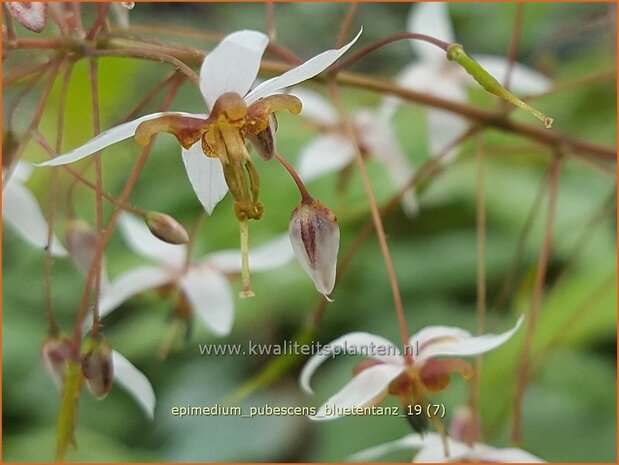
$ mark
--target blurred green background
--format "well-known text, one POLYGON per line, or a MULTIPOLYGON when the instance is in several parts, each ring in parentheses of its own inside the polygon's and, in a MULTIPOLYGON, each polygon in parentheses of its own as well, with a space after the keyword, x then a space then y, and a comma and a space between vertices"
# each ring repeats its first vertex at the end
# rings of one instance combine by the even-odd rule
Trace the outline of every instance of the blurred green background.
MULTIPOLYGON (((341 461, 355 451, 409 434, 411 428, 401 419, 370 417, 315 423, 303 417, 187 417, 180 419, 169 414, 171 406, 214 405, 267 364, 268 357, 200 357, 198 343, 279 343, 290 339, 321 299, 296 262, 274 271, 252 275, 257 298, 236 302, 236 318, 231 336, 217 340, 197 321, 190 338, 163 360, 157 355, 169 334, 172 302, 149 292, 129 301, 105 320, 105 333, 112 345, 148 375, 158 396, 155 421, 148 421, 130 397, 118 387, 102 402, 82 395, 77 435, 78 449, 68 455, 73 461, 341 461)), ((562 167, 553 251, 534 349, 532 379, 524 402, 524 448, 549 461, 616 462, 616 253, 614 207, 592 228, 587 223, 609 199, 614 206, 615 178, 570 157, 562 167)), ((411 332, 430 324, 455 325, 474 331, 476 300, 476 176, 473 143, 465 143, 459 159, 420 192, 421 214, 411 221, 398 210, 384 219, 411 332)), ((43 311, 43 254, 27 246, 9 229, 3 232, 3 462, 52 460, 59 395, 40 365, 39 350, 46 333, 43 311)), ((550 75, 559 84, 615 67, 615 13, 613 4, 537 3, 526 5, 518 60, 550 75)), ((549 161, 546 151, 521 138, 487 130, 487 275, 489 303, 493 303, 511 269, 519 237, 549 161)), ((378 244, 372 236, 356 255, 349 273, 340 278, 317 337, 323 344, 349 331, 369 331, 397 341, 398 332, 390 289, 378 244)), ((536 100, 537 107, 555 118, 555 127, 571 136, 611 146, 616 146, 616 85, 613 77, 568 88, 536 100)), ((141 209, 164 211, 190 226, 201 210, 188 182, 175 140, 160 136, 130 200, 141 209)), ((225 34, 241 28, 265 29, 263 4, 137 4, 130 17, 133 24, 156 24, 225 34)), ((348 4, 301 3, 275 5, 277 40, 305 58, 332 47, 348 4)), ((170 72, 169 64, 107 57, 99 61, 102 128, 116 124, 151 87, 170 72)), ((485 441, 496 446, 507 445, 517 359, 523 332, 484 359, 481 405, 485 441)), ((457 39, 472 53, 505 54, 510 40, 515 4, 450 4, 457 39)), ((267 389, 244 400, 241 405, 319 405, 346 383, 358 358, 346 355, 328 363, 315 376, 316 397, 303 396, 297 385, 298 368, 267 389)), ((280 166, 258 160, 265 213, 263 220, 251 224, 252 244, 259 245, 285 230, 299 194, 280 166)), ((369 207, 356 172, 344 193, 337 189, 337 174, 310 183, 313 194, 333 209, 341 222, 343 251, 369 217, 369 207)), ((519 314, 528 309, 544 225, 544 207, 528 240, 510 301, 500 312, 490 307, 486 327, 493 332, 509 329, 519 314)), ((66 150, 89 139, 91 122, 86 62, 77 63, 67 99, 66 150)), ((410 4, 361 4, 352 29, 365 28, 356 49, 404 28, 410 4)), ((204 223, 194 256, 238 245, 238 230, 229 196, 204 223)), ((53 276, 54 306, 63 327, 70 330, 84 280, 67 260, 56 259, 53 276)), ((418 167, 428 156, 423 109, 408 105, 399 112, 394 124, 407 154, 418 167)), ((389 79, 414 59, 409 43, 400 42, 381 49, 354 66, 354 70, 389 79)), ((140 148, 131 140, 111 147, 103 160, 106 191, 119 194, 140 148)), ((284 114, 279 120, 279 150, 294 162, 300 149, 316 135, 304 120, 284 114)), ((106 254, 111 277, 145 261, 128 251, 117 233, 106 254)), ((447 405, 447 416, 467 399, 468 383, 456 378, 446 392, 433 398, 447 405)), ((380 163, 368 161, 373 187, 380 204, 395 192, 380 163)), ((185 84, 171 109, 196 112, 204 111, 197 89, 185 84)), ((349 108, 379 105, 381 96, 369 92, 344 89, 349 108)), ((78 214, 93 223, 93 192, 78 186, 75 202, 78 214)), ((42 132, 54 135, 60 86, 58 81, 42 121, 42 132)), ((41 201, 45 200, 49 173, 39 169, 28 184, 41 201)), ((16 111, 16 128, 24 128, 36 102, 36 92, 16 111)), ((139 32, 140 36, 210 49, 213 43, 139 32)), ((470 100, 491 109, 497 101, 473 89, 470 100)), ((34 162, 47 156, 33 143, 25 156, 34 162)), ((3 89, 5 106, 21 90, 19 85, 3 89)), ((409 462, 412 453, 402 452, 384 458, 409 462)), ((59 206, 58 231, 61 235, 65 209, 59 206)), ((91 6, 84 7, 86 25, 92 17, 91 6)), ((515 113, 515 118, 535 124, 527 115, 515 113)))

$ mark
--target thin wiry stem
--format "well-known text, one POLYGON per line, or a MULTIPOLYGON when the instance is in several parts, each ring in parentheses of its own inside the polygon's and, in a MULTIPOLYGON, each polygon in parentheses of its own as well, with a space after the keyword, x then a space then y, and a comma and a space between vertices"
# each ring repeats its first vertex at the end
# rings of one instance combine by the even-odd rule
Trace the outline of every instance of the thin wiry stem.
POLYGON ((391 287, 405 355, 408 364, 413 364, 413 359, 412 351, 409 348, 409 334, 403 305, 396 274, 389 248, 386 238, 381 216, 378 207, 371 185, 363 157, 359 145, 356 133, 348 115, 339 91, 338 85, 335 81, 331 81, 329 87, 331 95, 338 109, 340 115, 340 119, 344 122, 346 131, 349 139, 354 141, 356 162, 364 189, 372 212, 372 217, 377 236, 380 246, 391 287))
MULTIPOLYGON (((483 138, 483 134, 477 134, 476 141, 476 161, 477 175, 476 210, 477 252, 477 310, 476 314, 477 328, 477 334, 480 335, 484 332, 486 311, 486 259, 485 255, 486 233, 485 179, 484 159, 485 151, 483 138)), ((473 425, 480 425, 479 400, 482 365, 483 356, 479 355, 475 359, 474 374, 471 384, 469 402, 473 416, 473 425)), ((476 438, 470 437, 472 443, 468 445, 472 446, 476 438)))
POLYGON ((359 3, 355 2, 350 4, 350 6, 340 28, 340 31, 336 40, 336 48, 340 48, 346 43, 346 39, 359 7, 359 3))
POLYGON ((542 178, 533 201, 531 204, 528 214, 519 236, 511 266, 500 290, 493 304, 493 307, 497 313, 501 313, 505 306, 513 289, 515 279, 521 267, 524 257, 525 248, 535 221, 541 209, 543 197, 547 187, 548 171, 542 178))
MULTIPOLYGON (((99 243, 103 237, 103 215, 102 176, 101 151, 94 153, 95 177, 95 189, 96 230, 99 243)), ((91 87, 91 92, 93 116, 93 130, 95 138, 100 132, 100 120, 98 80, 98 68, 96 59, 90 59, 89 75, 91 87)), ((97 339, 99 331, 99 298, 101 290, 102 263, 102 254, 97 254, 98 263, 94 263, 96 270, 94 278, 94 301, 92 315, 92 336, 97 339)), ((95 25, 90 32, 96 34, 95 25)), ((103 10, 99 9, 100 15, 103 10)))
POLYGON ((513 71, 519 46, 522 28, 525 3, 517 3, 515 6, 515 14, 513 27, 507 54, 507 65, 503 83, 503 86, 508 90, 510 89, 511 81, 513 75, 513 71))
POLYGON ((275 153, 274 157, 288 172, 293 179, 301 195, 303 203, 312 203, 313 199, 300 177, 292 165, 282 156, 278 153, 275 153))
POLYGON ((561 163, 561 154, 555 154, 552 160, 549 177, 549 199, 543 245, 539 255, 534 289, 525 332, 524 340, 518 365, 516 379, 516 392, 512 428, 510 437, 512 442, 518 446, 521 442, 522 407, 526 388, 529 380, 530 354, 533 339, 537 325, 537 321, 542 298, 544 284, 552 247, 553 230, 558 192, 561 163))
POLYGON ((274 11, 275 7, 273 1, 265 1, 265 18, 267 34, 271 43, 277 40, 277 33, 275 23, 274 15, 274 11))

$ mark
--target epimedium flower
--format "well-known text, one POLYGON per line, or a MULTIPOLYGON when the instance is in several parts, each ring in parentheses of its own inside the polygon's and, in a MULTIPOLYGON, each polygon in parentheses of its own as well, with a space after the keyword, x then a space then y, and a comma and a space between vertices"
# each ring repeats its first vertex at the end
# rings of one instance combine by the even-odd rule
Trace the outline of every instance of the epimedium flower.
POLYGON ((352 380, 322 405, 316 415, 309 417, 314 420, 329 420, 341 417, 346 410, 379 404, 389 394, 399 397, 405 405, 424 404, 426 392, 439 392, 446 388, 450 380, 450 374, 457 370, 464 378, 470 378, 473 374, 472 366, 460 357, 483 354, 498 347, 510 339, 522 324, 523 317, 520 317, 515 326, 509 331, 499 334, 487 334, 473 337, 468 331, 456 327, 440 326, 428 326, 410 337, 407 350, 411 349, 412 364, 393 343, 379 336, 364 332, 355 332, 347 334, 333 341, 307 361, 300 375, 300 386, 306 393, 313 394, 310 384, 311 376, 324 361, 340 353, 362 353, 370 358, 359 363, 353 372, 352 380))
POLYGON ((241 240, 243 289, 240 296, 252 296, 247 265, 248 247, 248 219, 261 219, 263 207, 259 199, 260 186, 258 173, 245 145, 245 140, 252 142, 261 156, 268 159, 275 155, 274 113, 284 110, 297 115, 301 110, 302 104, 298 98, 277 92, 311 78, 325 70, 354 44, 361 32, 349 43, 340 49, 326 51, 279 76, 267 80, 250 90, 258 74, 262 56, 268 44, 268 36, 257 31, 243 30, 228 35, 205 57, 200 72, 200 90, 211 113, 201 114, 170 112, 147 115, 105 131, 82 146, 68 153, 43 163, 38 166, 56 166, 78 161, 115 143, 134 136, 139 145, 147 145, 156 133, 165 132, 173 134, 182 147, 182 156, 189 179, 197 196, 209 215, 229 190, 234 200, 234 213, 240 224, 241 240))
MULTIPOLYGON (((123 212, 119 220, 120 229, 129 247, 138 254, 155 261, 156 265, 140 266, 124 273, 112 280, 100 299, 100 317, 107 315, 133 296, 150 289, 179 289, 182 305, 199 318, 215 335, 224 336, 230 332, 234 316, 234 301, 232 288, 228 281, 228 275, 237 274, 241 271, 240 262, 240 252, 235 250, 223 250, 208 255, 201 259, 191 262, 187 262, 187 247, 183 245, 174 245, 164 242, 152 235, 145 223, 123 212)), ((284 235, 254 250, 249 256, 249 262, 255 271, 266 271, 284 265, 292 259, 292 251, 288 238, 284 235)))
POLYGON ((46 2, 3 2, 8 12, 16 21, 27 29, 33 32, 42 32, 45 28, 47 23, 48 5, 46 2))
MULTIPOLYGON (((417 40, 410 40, 411 46, 417 57, 416 61, 405 68, 396 78, 398 84, 407 88, 463 103, 467 102, 467 88, 472 85, 477 86, 474 80, 457 64, 447 60, 445 52, 430 44, 417 40)), ((408 31, 428 35, 449 43, 456 42, 455 35, 448 11, 449 4, 440 2, 421 2, 413 6, 408 17, 408 31)), ((452 143, 466 132, 469 126, 466 120, 456 114, 436 109, 427 109, 428 147, 431 154, 436 155, 446 150, 452 143)), ((522 64, 514 62, 511 73, 511 88, 518 94, 536 94, 548 91, 552 84, 550 79, 522 64)), ((473 58, 486 70, 500 81, 505 79, 509 64, 507 57, 491 55, 474 55, 473 58)), ((399 100, 390 96, 386 101, 393 115, 399 104, 399 100)), ((443 159, 447 163, 457 155, 457 149, 451 149, 443 159)))
MULTIPOLYGON (((303 100, 303 107, 301 115, 317 127, 319 134, 302 148, 299 155, 298 166, 299 174, 304 181, 309 182, 324 175, 342 170, 354 162, 356 150, 355 143, 349 136, 338 116, 335 108, 328 100, 318 93, 303 87, 296 87, 289 93, 303 100)), ((352 121, 363 156, 371 156, 384 166, 395 187, 399 189, 405 186, 414 174, 414 169, 399 143, 391 125, 391 112, 388 105, 381 105, 378 109, 363 108, 355 111, 352 115, 352 121)), ((418 205, 414 190, 409 188, 402 198, 402 208, 407 216, 412 217, 418 213, 418 205)))
MULTIPOLYGON (((32 173, 32 167, 27 163, 18 161, 12 173, 3 172, 2 213, 3 220, 12 228, 27 242, 37 248, 44 249, 48 244, 48 238, 49 226, 35 197, 25 185, 32 173)), ((67 251, 54 234, 50 246, 51 254, 55 256, 67 256, 67 251)))
POLYGON ((451 437, 447 438, 449 456, 445 456, 442 437, 439 433, 430 432, 422 436, 414 433, 407 435, 400 439, 363 450, 349 457, 350 462, 363 462, 376 460, 388 453, 401 450, 416 450, 412 463, 441 463, 456 462, 461 463, 465 462, 480 463, 545 463, 544 460, 520 448, 495 448, 485 444, 479 443, 470 446, 451 437))

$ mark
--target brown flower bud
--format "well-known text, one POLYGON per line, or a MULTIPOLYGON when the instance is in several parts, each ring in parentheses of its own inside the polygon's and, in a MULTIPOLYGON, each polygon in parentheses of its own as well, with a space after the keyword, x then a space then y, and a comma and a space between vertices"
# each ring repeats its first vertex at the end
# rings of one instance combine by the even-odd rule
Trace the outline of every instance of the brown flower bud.
POLYGON ((65 371, 66 360, 69 358, 71 345, 71 339, 64 335, 58 336, 51 336, 46 339, 42 346, 41 353, 41 358, 43 366, 54 382, 59 391, 62 389, 65 371))
POLYGON ((84 375, 88 389, 95 398, 102 399, 107 396, 112 387, 114 372, 111 346, 103 339, 86 338, 82 345, 81 363, 82 373, 84 375))
POLYGON ((185 228, 180 223, 170 216, 166 214, 158 212, 147 212, 145 219, 146 223, 151 233, 161 240, 171 244, 186 244, 189 240, 189 236, 185 228))
POLYGON ((20 24, 27 29, 33 32, 41 32, 45 28, 47 20, 48 5, 44 2, 5 2, 4 4, 11 16, 20 24))
POLYGON ((339 243, 340 233, 336 218, 331 210, 315 199, 310 202, 304 201, 297 206, 292 215, 289 227, 289 235, 295 255, 302 267, 315 283, 317 290, 328 298, 335 285, 337 258, 339 243))
POLYGON ((276 117, 272 114, 269 118, 269 124, 264 130, 255 135, 248 135, 247 137, 261 157, 268 162, 276 153, 275 135, 278 125, 276 117))

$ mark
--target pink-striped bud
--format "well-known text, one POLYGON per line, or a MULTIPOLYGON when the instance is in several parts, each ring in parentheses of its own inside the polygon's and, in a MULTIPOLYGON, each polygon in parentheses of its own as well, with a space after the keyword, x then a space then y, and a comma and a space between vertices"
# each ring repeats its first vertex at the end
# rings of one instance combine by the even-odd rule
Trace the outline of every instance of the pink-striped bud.
POLYGON ((87 388, 95 398, 102 399, 107 396, 112 387, 114 374, 112 354, 111 346, 103 339, 86 338, 82 345, 81 363, 82 373, 85 377, 87 388))
POLYGON ((328 298, 335 285, 337 258, 339 246, 340 233, 336 218, 331 210, 315 199, 310 202, 303 202, 298 205, 292 215, 289 227, 289 234, 295 255, 302 267, 315 283, 317 290, 328 298))
POLYGON ((166 214, 158 212, 148 212, 145 217, 146 224, 153 235, 165 242, 172 244, 186 244, 189 240, 189 236, 185 228, 176 220, 172 217, 166 214))
POLYGON ((67 336, 62 335, 60 336, 51 336, 43 343, 41 351, 41 358, 43 366, 54 382, 59 391, 62 389, 66 362, 70 355, 71 341, 67 336))

